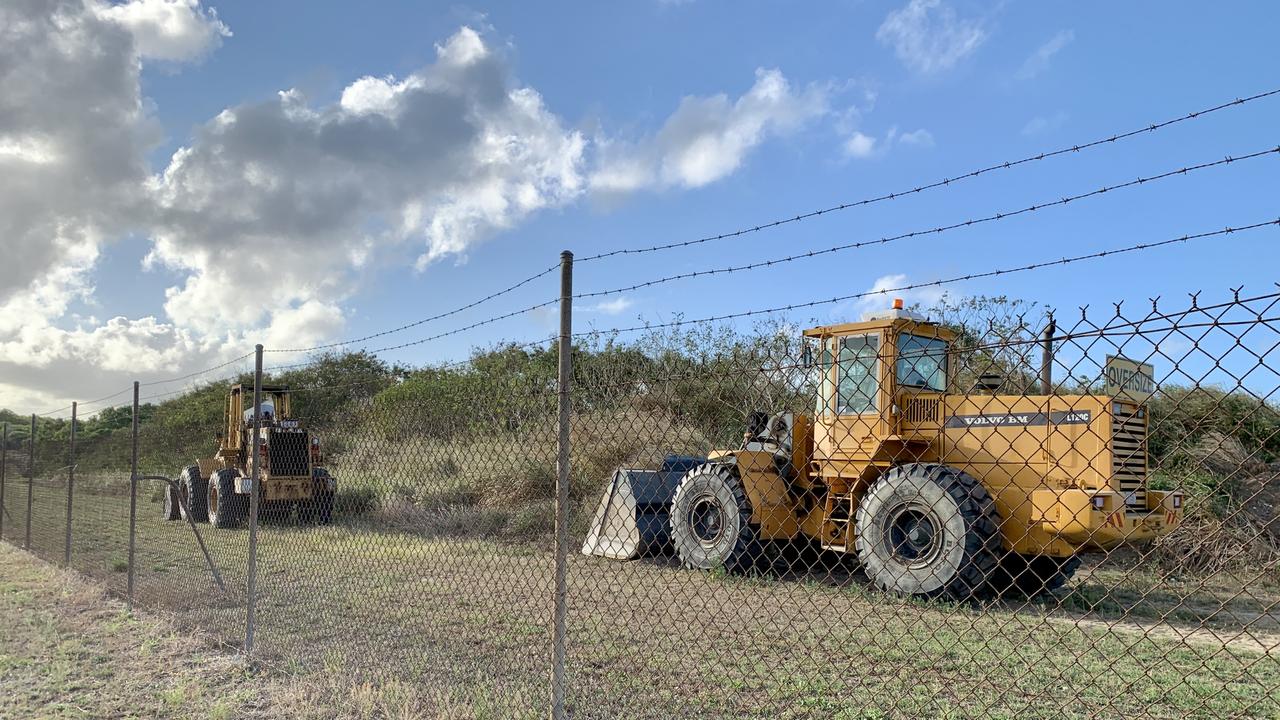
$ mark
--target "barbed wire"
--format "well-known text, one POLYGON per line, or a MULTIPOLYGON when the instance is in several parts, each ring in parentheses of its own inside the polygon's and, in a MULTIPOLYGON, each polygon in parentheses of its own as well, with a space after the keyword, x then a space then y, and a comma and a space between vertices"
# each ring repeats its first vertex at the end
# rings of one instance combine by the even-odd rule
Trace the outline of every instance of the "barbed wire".
MULTIPOLYGON (((460 307, 383 331, 357 338, 309 347, 277 349, 264 349, 264 352, 275 353, 291 353, 310 352, 346 346, 370 340, 399 332, 466 311, 486 302, 509 293, 560 268, 560 263, 524 279, 508 287, 460 307)), ((525 311, 543 307, 556 301, 528 307, 525 311)))
MULTIPOLYGON (((1212 113, 1269 97, 1280 93, 1279 88, 1234 100, 1140 128, 1084 143, 1037 154, 1016 160, 999 163, 904 191, 895 192, 831 207, 731 232, 685 241, 642 248, 626 248, 593 255, 578 259, 578 263, 594 261, 622 254, 643 253, 688 246, 752 233, 829 213, 919 193, 992 172, 1087 149, 1151 132, 1212 113)), ((509 293, 556 270, 558 263, 503 289, 460 307, 366 336, 308 347, 265 350, 272 353, 291 353, 310 352, 347 346, 396 333, 457 314, 509 293)))
MULTIPOLYGON (((539 345, 543 345, 558 340, 555 335, 540 339, 516 343, 498 343, 494 348, 501 350, 525 350, 539 345)), ((263 368, 264 375, 278 372, 310 367, 316 365, 316 361, 310 361, 265 367, 263 368)), ((469 364, 473 359, 467 358, 443 363, 428 364, 414 370, 445 370, 469 364)), ((323 386, 308 386, 313 387, 325 387, 323 386)))
POLYGON ((1016 160, 994 164, 950 178, 946 178, 913 188, 841 204, 729 232, 683 241, 638 248, 619 249, 577 259, 577 263, 590 262, 620 255, 648 253, 706 243, 745 235, 831 213, 921 193, 999 170, 1003 170, 1065 154, 1074 153, 1155 131, 1226 109, 1239 106, 1279 94, 1280 89, 1274 89, 1245 97, 1132 130, 1087 142, 1029 156, 1016 160))
POLYGON ((929 235, 938 235, 956 229, 994 222, 1056 206, 1064 206, 1072 202, 1177 176, 1183 176, 1197 171, 1251 159, 1280 154, 1280 146, 1239 156, 1230 156, 1214 161, 1197 164, 1081 193, 1003 213, 998 213, 923 230, 914 231, 872 240, 861 241, 739 265, 683 273, 666 276, 628 286, 576 294, 575 299, 598 297, 627 292, 684 279, 753 270, 870 246, 883 245, 903 240, 929 235))
MULTIPOLYGON (((89 406, 98 404, 130 392, 131 386, 102 397, 76 404, 77 409, 83 409, 89 406)), ((72 405, 68 405, 63 407, 41 413, 37 413, 38 416, 45 417, 58 413, 67 411, 72 409, 72 405)))
MULTIPOLYGON (((634 378, 608 382, 590 382, 588 376, 575 375, 574 384, 578 389, 597 390, 633 385, 637 382, 649 384, 691 379, 715 380, 738 376, 745 370, 764 373, 804 370, 809 368, 798 360, 786 363, 766 364, 730 367, 719 373, 708 372, 705 368, 697 368, 684 372, 653 377, 647 376, 640 380, 634 378)), ((1191 329, 1271 325, 1280 324, 1280 316, 1260 317, 1233 321, 1213 320, 1193 323, 1173 324, 1165 327, 1144 329, 1136 327, 1126 330, 1121 326, 1077 332, 1054 337, 1054 343, 1088 339, 1120 337, 1130 338, 1164 334, 1191 329)), ((950 354, 972 353, 977 351, 994 350, 1039 344, 1043 341, 1038 338, 1007 339, 949 349, 950 354)), ((1169 319, 1192 314, 1205 308, 1194 308, 1166 317, 1152 317, 1151 321, 1169 319)), ((889 360, 896 356, 892 354, 876 355, 879 360, 889 360)))
POLYGON ((607 333, 620 333, 723 321, 837 303, 872 296, 945 285, 976 279, 1029 271, 1117 255, 1143 251, 1193 240, 1226 235, 1269 226, 1280 226, 1280 218, 1212 231, 1185 235, 1160 241, 1132 245, 1048 261, 1043 261, 1026 265, 968 274, 937 280, 857 293, 825 299, 688 320, 680 319, 668 322, 574 333, 573 337, 586 337, 607 333))
MULTIPOLYGON (((1151 132, 1209 114, 1280 94, 1280 89, 1272 89, 1111 136, 1018 159, 995 164, 913 188, 829 207, 735 231, 684 241, 639 248, 625 248, 579 258, 578 264, 620 255, 645 253, 694 245, 756 232, 833 212, 921 193, 995 171, 1080 151, 1151 132)), ((621 288, 578 294, 575 298, 595 297, 624 292, 685 278, 744 271, 836 252, 920 236, 1002 219, 1180 174, 1280 152, 1280 147, 1184 168, 1005 213, 871 241, 864 241, 743 265, 669 276, 621 288)), ((301 348, 265 349, 270 353, 293 353, 310 352, 347 346, 400 332, 460 313, 507 294, 556 270, 557 264, 477 300, 447 311, 362 337, 301 348)), ((464 327, 406 343, 367 350, 371 353, 386 352, 425 343, 555 304, 558 298, 492 317, 464 327)), ((153 386, 186 380, 230 365, 250 357, 252 352, 224 363, 180 376, 141 383, 142 386, 153 386)), ((128 391, 124 390, 81 404, 87 407, 111 399, 128 391)), ((67 411, 71 405, 37 414, 47 416, 67 411)), ((1140 248, 1134 247, 1113 252, 1126 252, 1140 248)), ((729 319, 736 316, 725 316, 717 319, 729 319)))

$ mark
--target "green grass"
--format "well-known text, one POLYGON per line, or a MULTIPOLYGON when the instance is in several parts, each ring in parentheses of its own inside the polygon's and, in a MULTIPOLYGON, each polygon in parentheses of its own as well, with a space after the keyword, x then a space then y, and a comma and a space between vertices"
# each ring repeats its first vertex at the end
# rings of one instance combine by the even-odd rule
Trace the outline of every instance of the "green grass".
MULTIPOLYGON (((906 601, 880 595, 846 574, 774 578, 726 577, 682 571, 662 562, 621 563, 576 555, 570 557, 569 693, 576 717, 874 718, 913 715, 932 717, 1280 717, 1280 655, 1274 651, 1275 583, 1211 583, 1159 578, 1148 570, 1097 568, 1087 571, 1060 602, 1007 603, 986 607, 906 601), (1214 638, 1201 625, 1232 635, 1247 627, 1259 642, 1214 638)), ((551 615, 553 556, 534 544, 451 539, 386 528, 376 516, 361 515, 321 528, 272 523, 261 530, 257 648, 267 663, 364 689, 369 709, 404 701, 456 708, 459 717, 512 717, 545 713, 550 675, 547 622, 551 615)), ((184 523, 160 521, 159 505, 149 500, 139 502, 137 599, 141 607, 164 609, 180 627, 200 627, 233 644, 243 641, 246 531, 201 528, 231 592, 218 593, 184 523)), ((72 565, 122 593, 125 579, 112 565, 127 554, 127 498, 84 494, 77 496, 72 565)), ((33 546, 44 557, 61 558, 63 496, 59 489, 36 490, 33 546)), ((13 523, 6 521, 5 538, 13 540, 13 523)))

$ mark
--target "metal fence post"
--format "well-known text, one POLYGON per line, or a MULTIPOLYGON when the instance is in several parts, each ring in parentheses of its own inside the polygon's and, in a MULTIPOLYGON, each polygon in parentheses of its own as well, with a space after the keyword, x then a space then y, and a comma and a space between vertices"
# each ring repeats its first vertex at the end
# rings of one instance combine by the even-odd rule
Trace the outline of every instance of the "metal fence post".
POLYGON ((555 518, 556 541, 551 692, 551 720, 563 720, 567 717, 565 707, 565 668, 566 646, 568 525, 570 442, 571 403, 570 388, 572 369, 572 252, 564 251, 561 256, 560 334, 558 344, 559 365, 558 370, 558 442, 555 518))
POLYGON ((64 558, 64 566, 69 568, 71 560, 73 499, 76 459, 76 439, 77 403, 73 402, 71 408, 71 420, 69 446, 66 515, 66 524, 64 558))
POLYGON ((6 480, 7 466, 8 423, 4 421, 2 435, 0 441, 0 541, 3 541, 4 518, 7 513, 7 509, 4 502, 6 480))
POLYGON ((29 550, 31 546, 34 474, 36 462, 35 457, 37 422, 36 414, 32 414, 30 424, 28 477, 27 490, 27 509, 24 540, 24 549, 29 550))
POLYGON ((136 513, 139 443, 139 382, 135 380, 133 386, 132 419, 131 427, 132 437, 130 491, 129 535, 127 573, 127 610, 132 613, 134 597, 135 576, 136 520, 136 513))
POLYGON ((250 655, 253 649, 256 617, 256 587, 257 543, 260 497, 259 498, 262 372, 263 346, 259 343, 255 348, 255 362, 253 406, 254 410, 253 433, 250 458, 251 476, 249 518, 249 550, 247 580, 247 603, 245 649, 245 654, 250 655))
POLYGON ((1052 394, 1053 390, 1052 373, 1052 368, 1054 355, 1053 350, 1053 339, 1056 329, 1056 323, 1052 311, 1048 315, 1048 323, 1044 331, 1042 342, 1041 380, 1042 392, 1046 395, 1052 394))

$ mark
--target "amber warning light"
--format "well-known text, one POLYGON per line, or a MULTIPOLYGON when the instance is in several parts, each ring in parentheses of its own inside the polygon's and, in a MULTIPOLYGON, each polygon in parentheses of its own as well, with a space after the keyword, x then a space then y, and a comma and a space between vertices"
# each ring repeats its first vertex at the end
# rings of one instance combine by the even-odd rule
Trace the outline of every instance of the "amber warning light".
POLYGON ((903 299, 899 298, 895 298, 892 304, 892 308, 896 310, 901 310, 904 306, 903 299))

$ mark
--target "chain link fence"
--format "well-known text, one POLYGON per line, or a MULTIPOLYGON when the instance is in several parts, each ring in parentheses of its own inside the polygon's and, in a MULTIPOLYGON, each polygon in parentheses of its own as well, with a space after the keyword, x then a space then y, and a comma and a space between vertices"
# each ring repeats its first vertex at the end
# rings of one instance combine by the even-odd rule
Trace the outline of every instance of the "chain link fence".
POLYGON ((1052 313, 1025 303, 971 298, 914 311, 878 301, 866 321, 830 324, 783 315, 755 324, 683 321, 628 333, 572 332, 565 279, 561 340, 479 349, 467 362, 412 369, 389 365, 371 353, 335 351, 256 373, 242 363, 195 387, 78 418, 11 420, 3 444, 2 540, 93 577, 139 606, 161 611, 285 671, 324 674, 355 685, 409 684, 429 706, 466 716, 677 717, 1270 717, 1280 714, 1280 407, 1280 292, 1052 313))

